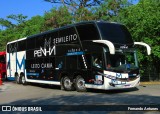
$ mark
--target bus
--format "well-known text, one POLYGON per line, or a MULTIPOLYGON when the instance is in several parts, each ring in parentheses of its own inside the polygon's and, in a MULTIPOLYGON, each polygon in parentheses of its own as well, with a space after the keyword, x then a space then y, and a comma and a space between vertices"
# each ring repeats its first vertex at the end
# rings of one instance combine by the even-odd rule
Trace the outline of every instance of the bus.
POLYGON ((6 53, 7 52, 3 51, 1 52, 0 53, 0 75, 2 76, 0 76, 2 80, 6 80, 6 53))
POLYGON ((69 25, 59 28, 34 35, 20 39, 7 43, 7 78, 10 80, 16 80, 16 82, 20 84, 35 83, 47 84, 60 85, 61 89, 69 91, 76 90, 81 92, 86 90, 88 88, 107 90, 117 89, 132 88, 137 87, 140 82, 140 75, 138 66, 137 53, 135 45, 144 46, 148 55, 152 54, 151 53, 151 49, 149 45, 143 42, 133 42, 131 35, 125 26, 121 24, 113 22, 97 21, 88 21, 86 22, 82 22, 69 25))

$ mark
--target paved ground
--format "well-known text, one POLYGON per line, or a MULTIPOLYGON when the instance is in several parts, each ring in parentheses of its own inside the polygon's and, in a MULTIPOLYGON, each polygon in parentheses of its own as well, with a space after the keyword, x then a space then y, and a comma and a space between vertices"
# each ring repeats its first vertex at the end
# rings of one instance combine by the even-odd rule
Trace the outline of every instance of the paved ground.
MULTIPOLYGON (((83 105, 81 106, 88 105, 86 106, 93 105, 143 105, 160 105, 160 85, 142 84, 137 88, 130 90, 125 90, 107 91, 95 90, 91 89, 86 92, 82 92, 71 91, 71 92, 60 90, 60 87, 55 86, 37 85, 34 84, 25 86, 16 84, 12 82, 4 82, 0 87, 0 105, 54 105, 68 106, 73 105, 83 105)), ((81 113, 88 114, 86 111, 80 112, 76 111, 71 113, 81 113)), ((151 111, 153 112, 143 112, 149 114, 150 113, 158 113, 160 112, 155 112, 151 111)), ((136 114, 134 112, 130 112, 128 111, 124 113, 131 113, 136 114)), ((102 111, 101 111, 97 113, 107 113, 102 111)), ((143 113, 141 112, 136 112, 137 114, 138 113, 143 113)), ((113 113, 115 112, 109 112, 109 113, 113 113)), ((117 112, 115 113, 120 113, 121 112, 117 112)), ((94 112, 95 114, 98 112, 94 112)), ((60 113, 62 112, 57 112, 60 113)))

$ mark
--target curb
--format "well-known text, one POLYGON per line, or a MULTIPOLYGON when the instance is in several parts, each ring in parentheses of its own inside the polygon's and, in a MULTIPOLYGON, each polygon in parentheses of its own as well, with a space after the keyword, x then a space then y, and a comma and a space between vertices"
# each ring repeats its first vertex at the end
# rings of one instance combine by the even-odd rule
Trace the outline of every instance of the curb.
POLYGON ((140 82, 140 85, 160 85, 160 81, 158 82, 140 82))

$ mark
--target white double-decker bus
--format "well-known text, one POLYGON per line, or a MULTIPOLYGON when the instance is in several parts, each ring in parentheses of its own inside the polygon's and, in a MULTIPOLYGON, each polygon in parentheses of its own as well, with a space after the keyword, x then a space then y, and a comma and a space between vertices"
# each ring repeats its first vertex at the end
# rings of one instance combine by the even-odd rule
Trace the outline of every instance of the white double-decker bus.
POLYGON ((86 91, 87 88, 103 89, 104 90, 117 89, 132 88, 138 86, 140 82, 140 75, 138 65, 137 55, 136 50, 134 46, 139 45, 146 47, 146 51, 149 56, 151 52, 150 46, 145 43, 141 42, 134 42, 130 34, 125 26, 121 24, 101 21, 89 21, 87 22, 83 22, 70 25, 60 28, 52 30, 42 33, 20 39, 7 43, 7 78, 10 80, 16 80, 17 83, 25 84, 29 82, 34 83, 39 83, 48 84, 59 85, 66 90, 86 91))

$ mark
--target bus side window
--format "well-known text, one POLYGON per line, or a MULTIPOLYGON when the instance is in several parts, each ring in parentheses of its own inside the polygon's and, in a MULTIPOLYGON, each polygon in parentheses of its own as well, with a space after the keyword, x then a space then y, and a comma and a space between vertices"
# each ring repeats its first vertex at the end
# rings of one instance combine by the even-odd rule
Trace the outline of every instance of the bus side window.
POLYGON ((24 51, 26 48, 26 41, 24 40, 20 41, 18 43, 18 51, 24 51))
POLYGON ((77 56, 66 56, 66 69, 77 69, 77 65, 78 61, 77 56))
POLYGON ((62 57, 56 57, 55 61, 56 65, 55 63, 55 68, 56 70, 60 70, 65 69, 65 57, 64 56, 62 57))
POLYGON ((28 38, 26 41, 26 50, 31 50, 35 49, 35 45, 36 41, 35 38, 28 38))
POLYGON ((11 43, 7 45, 7 51, 8 53, 12 53, 17 52, 18 47, 18 43, 16 41, 15 43, 11 43))
POLYGON ((111 61, 109 55, 111 54, 108 52, 106 52, 106 68, 109 69, 112 67, 111 61))
POLYGON ((92 55, 92 63, 93 67, 100 68, 102 68, 102 64, 103 66, 102 61, 102 56, 98 55, 92 55))
POLYGON ((98 31, 95 25, 93 24, 86 24, 84 25, 80 25, 76 26, 79 36, 81 40, 81 41, 88 40, 95 40, 100 39, 99 36, 98 31))

